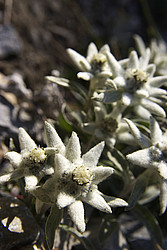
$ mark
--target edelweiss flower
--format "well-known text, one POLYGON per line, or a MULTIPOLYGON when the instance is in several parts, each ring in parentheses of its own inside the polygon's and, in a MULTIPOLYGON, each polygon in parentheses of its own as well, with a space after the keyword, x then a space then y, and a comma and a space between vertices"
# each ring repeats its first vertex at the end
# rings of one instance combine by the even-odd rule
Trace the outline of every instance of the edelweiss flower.
POLYGON ((58 148, 60 152, 55 155, 55 171, 53 176, 46 181, 43 185, 32 192, 36 197, 37 201, 52 204, 56 203, 59 209, 64 209, 62 208, 68 207, 68 212, 72 219, 74 223, 81 232, 85 231, 84 212, 83 201, 98 209, 104 212, 111 213, 111 209, 103 197, 103 194, 98 191, 97 185, 104 180, 113 173, 113 169, 110 167, 97 166, 98 161, 104 147, 104 141, 98 144, 81 157, 81 150, 78 136, 74 131, 70 138, 66 147, 64 145, 59 137, 57 137, 56 131, 50 126, 51 134, 49 131, 51 141, 54 136, 52 146, 58 148), (55 135, 52 137, 53 133, 55 135))
MULTIPOLYGON (((51 155, 56 154, 54 153, 59 151, 55 148, 52 148, 52 143, 54 139, 47 136, 47 143, 48 147, 44 149, 37 146, 35 142, 31 138, 23 128, 19 128, 19 140, 21 152, 19 153, 13 151, 6 153, 6 158, 9 159, 14 169, 13 171, 7 174, 0 176, 0 182, 1 184, 10 180, 17 179, 24 177, 25 181, 25 188, 28 192, 36 188, 36 186, 40 180, 44 175, 52 175, 54 172, 53 164, 50 165, 50 161, 51 155)), ((46 124, 46 129, 48 135, 48 130, 49 128, 46 124)))
POLYGON ((150 51, 151 50, 147 49, 145 55, 138 57, 136 51, 132 51, 128 59, 118 62, 115 58, 110 52, 106 52, 107 57, 110 68, 113 75, 112 77, 117 89, 113 90, 113 89, 105 91, 99 94, 95 94, 94 98, 101 101, 105 103, 114 103, 114 109, 116 109, 124 107, 124 111, 128 107, 132 107, 135 112, 141 117, 145 119, 149 119, 150 115, 153 114, 163 117, 167 116, 166 115, 165 110, 159 105, 164 105, 166 97, 167 91, 160 88, 162 85, 167 83, 167 76, 161 76, 153 77, 155 70, 155 64, 148 64, 150 57, 150 51))
POLYGON ((88 47, 87 53, 87 57, 86 58, 77 52, 72 49, 67 49, 67 51, 72 60, 76 66, 81 72, 80 71, 77 75, 79 79, 80 78, 87 81, 90 81, 90 96, 97 89, 101 88, 99 87, 104 87, 105 84, 108 84, 115 88, 115 84, 114 83, 111 79, 112 74, 108 66, 106 55, 106 52, 109 52, 110 50, 108 45, 104 45, 99 51, 94 43, 90 43, 88 47))
POLYGON ((163 133, 159 126, 158 122, 152 117, 150 119, 150 138, 146 137, 143 133, 142 134, 133 122, 127 119, 126 120, 129 126, 131 131, 135 138, 138 143, 143 149, 127 155, 127 159, 132 163, 139 166, 147 168, 150 168, 150 173, 154 172, 157 176, 160 184, 160 197, 161 213, 164 213, 166 209, 167 205, 167 131, 163 133))
POLYGON ((102 140, 102 139, 105 140, 106 144, 114 145, 116 140, 116 130, 118 126, 118 123, 116 119, 114 119, 112 112, 108 114, 106 108, 103 104, 104 103, 96 102, 94 108, 95 117, 95 121, 92 121, 87 123, 83 123, 82 126, 83 130, 92 135, 102 140))
MULTIPOLYGON (((167 46, 165 42, 166 41, 160 40, 158 41, 154 39, 152 39, 150 45, 151 54, 150 57, 150 63, 154 63, 156 66, 156 75, 166 75, 167 61, 167 46)), ((140 54, 140 55, 144 55, 147 49, 144 42, 140 36, 136 35, 135 34, 134 38, 136 42, 137 47, 140 54)))

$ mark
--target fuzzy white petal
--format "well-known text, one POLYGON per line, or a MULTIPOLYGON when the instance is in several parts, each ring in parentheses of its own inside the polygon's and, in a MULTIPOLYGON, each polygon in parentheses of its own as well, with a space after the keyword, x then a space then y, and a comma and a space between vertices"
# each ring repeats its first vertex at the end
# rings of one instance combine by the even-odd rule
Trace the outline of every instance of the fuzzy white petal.
POLYGON ((43 168, 43 172, 47 175, 53 175, 54 173, 54 167, 52 166, 47 165, 43 168))
POLYGON ((96 46, 93 42, 91 42, 88 47, 87 52, 87 57, 86 58, 89 63, 91 63, 92 57, 98 53, 98 50, 96 46))
POLYGON ((151 146, 151 142, 150 142, 149 138, 147 138, 144 134, 143 135, 133 122, 128 119, 124 119, 128 124, 131 131, 131 132, 140 146, 143 148, 145 148, 151 146))
POLYGON ((52 147, 56 149, 59 153, 64 154, 65 150, 65 147, 61 139, 52 125, 46 121, 45 124, 45 130, 46 142, 48 147, 52 147))
POLYGON ((104 44, 106 45, 103 45, 99 51, 99 53, 104 53, 105 55, 106 52, 110 52, 110 48, 108 44, 104 44))
POLYGON ((99 210, 103 212, 110 213, 112 213, 111 209, 107 203, 104 199, 99 193, 97 189, 92 189, 94 190, 91 190, 85 198, 82 198, 85 202, 99 210))
MULTIPOLYGON (((58 153, 58 149, 57 149, 54 147, 47 147, 45 148, 44 149, 45 153, 48 155, 52 155, 58 153)), ((62 153, 62 150, 61 151, 62 153)))
POLYGON ((86 81, 90 81, 93 77, 93 74, 92 74, 88 72, 79 72, 78 74, 77 72, 77 77, 80 79, 82 79, 86 81))
POLYGON ((102 152, 104 148, 105 143, 103 142, 102 142, 98 144, 92 148, 86 153, 82 156, 84 166, 89 168, 92 169, 90 168, 95 168, 97 164, 102 152))
POLYGON ((71 169, 72 171, 71 166, 72 168, 71 164, 68 159, 66 159, 63 155, 59 154, 56 154, 55 158, 55 162, 56 166, 55 172, 57 176, 61 176, 62 174, 67 172, 68 173, 71 169))
MULTIPOLYGON (((102 79, 107 79, 108 77, 112 77, 112 73, 109 71, 101 71, 103 72, 99 72, 98 75, 99 80, 102 79)), ((110 85, 111 83, 113 87, 114 85, 115 89, 116 87, 114 83, 114 81, 110 80, 110 85)))
POLYGON ((70 86, 69 83, 70 81, 68 79, 54 76, 46 76, 45 78, 50 81, 57 84, 62 86, 65 87, 69 87, 70 86))
POLYGON ((162 214, 166 211, 167 203, 167 180, 163 180, 162 182, 161 180, 160 187, 160 198, 159 196, 160 202, 160 214, 162 214))
POLYGON ((113 75, 113 77, 115 77, 123 74, 123 70, 121 66, 114 56, 109 52, 107 52, 106 55, 107 55, 108 63, 110 67, 111 71, 113 75))
POLYGON ((74 202, 75 202, 75 197, 68 194, 64 192, 60 192, 57 197, 57 205, 59 208, 60 209, 65 207, 68 206, 74 202))
POLYGON ((164 85, 166 86, 167 84, 167 76, 157 76, 155 77, 150 79, 149 84, 154 87, 160 87, 164 85))
POLYGON ((2 184, 10 180, 12 175, 12 173, 7 173, 9 174, 5 174, 1 176, 0 177, 0 184, 2 184))
POLYGON ((20 164, 22 160, 22 156, 18 153, 13 151, 11 152, 7 152, 5 155, 6 158, 10 160, 11 164, 15 167, 18 167, 20 164))
POLYGON ((129 68, 134 69, 138 69, 139 67, 139 63, 138 56, 136 51, 132 51, 130 54, 129 58, 128 67, 129 68))
POLYGON ((150 56, 150 48, 146 48, 145 53, 141 56, 139 60, 140 68, 145 70, 145 69, 147 66, 149 62, 150 56))
POLYGON ((147 90, 142 88, 143 89, 140 89, 136 90, 136 95, 140 98, 145 98, 149 97, 149 94, 147 90))
POLYGON ((134 39, 136 43, 138 50, 141 55, 144 55, 146 49, 145 44, 140 36, 135 34, 134 37, 134 39))
POLYGON ((32 175, 28 176, 25 176, 25 190, 30 191, 34 190, 35 189, 38 182, 38 180, 36 176, 32 175))
POLYGON ((98 184, 104 180, 112 174, 113 174, 114 170, 114 169, 110 167, 106 167, 101 166, 94 168, 92 171, 92 172, 94 175, 95 176, 93 180, 93 184, 98 184))
POLYGON ((116 76, 118 77, 114 78, 114 81, 117 87, 120 88, 125 88, 126 86, 126 79, 125 81, 124 77, 120 76, 116 76))
POLYGON ((90 71, 91 67, 89 63, 86 59, 86 58, 81 55, 77 52, 70 48, 66 50, 68 51, 67 52, 76 66, 77 66, 79 70, 84 71, 90 71))
POLYGON ((167 164, 163 162, 159 163, 161 164, 157 164, 159 165, 156 167, 160 176, 162 179, 166 179, 167 181, 167 164))
POLYGON ((153 87, 151 87, 151 89, 150 87, 148 91, 150 96, 159 97, 164 96, 162 95, 167 95, 167 91, 164 89, 153 87))
POLYGON ((101 195, 111 207, 115 207, 128 206, 128 203, 124 200, 123 199, 110 196, 104 195, 103 193, 99 192, 101 195))
POLYGON ((165 118, 166 116, 166 114, 163 108, 156 103, 150 100, 146 99, 142 98, 144 99, 141 99, 141 105, 150 111, 151 113, 165 118))
POLYGON ((121 101, 124 106, 128 106, 131 105, 131 104, 133 100, 133 98, 131 94, 127 93, 123 93, 122 96, 122 97, 121 101))
POLYGON ((151 115, 150 120, 150 128, 151 132, 150 134, 152 143, 154 144, 152 145, 156 145, 157 143, 162 141, 162 132, 158 123, 151 115))
POLYGON ((30 151, 36 148, 37 146, 33 139, 32 139, 24 129, 25 128, 19 128, 19 140, 21 151, 21 153, 24 153, 26 151, 30 151))
POLYGON ((76 133, 74 132, 72 132, 72 134, 70 138, 66 147, 66 155, 65 153, 66 158, 72 162, 78 162, 80 159, 81 153, 81 149, 79 139, 76 133))
POLYGON ((153 158, 155 161, 159 159, 161 155, 160 151, 156 148, 155 147, 151 147, 149 148, 143 149, 127 155, 127 159, 132 163, 135 165, 139 165, 139 166, 147 168, 154 165, 153 158))
POLYGON ((142 118, 146 120, 150 120, 149 119, 151 115, 150 111, 147 110, 147 109, 140 105, 136 105, 135 107, 134 105, 134 110, 137 115, 142 118))
POLYGON ((84 207, 82 201, 78 200, 75 201, 75 202, 68 206, 68 212, 72 220, 77 227, 80 232, 83 233, 85 230, 86 224, 85 226, 84 215, 84 207))
POLYGON ((154 64, 150 64, 146 67, 146 71, 149 75, 149 78, 152 78, 156 70, 156 65, 154 64))

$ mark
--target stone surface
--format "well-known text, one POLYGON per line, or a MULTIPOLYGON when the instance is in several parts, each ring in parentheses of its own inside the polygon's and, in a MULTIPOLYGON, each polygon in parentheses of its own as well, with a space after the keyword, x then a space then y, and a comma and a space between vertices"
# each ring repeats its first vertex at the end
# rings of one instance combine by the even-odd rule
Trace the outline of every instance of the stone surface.
POLYGON ((19 54, 21 50, 21 46, 19 38, 15 30, 12 26, 6 25, 0 25, 0 59, 4 59, 8 57, 8 56, 15 55, 19 54))
POLYGON ((147 230, 143 225, 143 224, 138 221, 131 213, 125 213, 127 214, 122 214, 119 219, 119 222, 121 230, 124 235, 128 241, 128 242, 130 249, 135 250, 147 249, 148 250, 156 250, 155 246, 154 246, 149 234, 147 230))
MULTIPOLYGON (((41 240, 42 235, 41 230, 39 226, 36 222, 33 216, 29 210, 24 204, 23 202, 16 198, 8 196, 0 196, 0 222, 1 220, 0 227, 0 250, 3 249, 7 250, 14 249, 20 249, 21 247, 25 247, 28 245, 32 246, 41 240)), ((41 249, 43 248, 38 248, 41 249)))

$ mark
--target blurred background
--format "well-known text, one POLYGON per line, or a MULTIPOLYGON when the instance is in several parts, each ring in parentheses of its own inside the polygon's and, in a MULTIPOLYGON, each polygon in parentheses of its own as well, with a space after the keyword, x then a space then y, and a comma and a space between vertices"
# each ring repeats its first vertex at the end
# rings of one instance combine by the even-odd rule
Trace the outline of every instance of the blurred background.
MULTIPOLYGON (((65 51, 66 48, 70 47, 85 55, 88 44, 92 41, 99 47, 106 43, 110 45, 112 51, 117 58, 122 58, 128 55, 129 48, 134 45, 133 34, 140 34, 146 43, 153 37, 157 37, 161 36, 165 41, 167 38, 167 0, 72 0, 23 0, 0 0, 0 21, 1 25, 11 26, 17 34, 17 38, 13 41, 13 50, 1 52, 0 71, 5 74, 10 74, 17 70, 23 74, 24 80, 29 88, 36 89, 40 88, 44 81, 44 76, 49 74, 53 68, 62 71, 70 62, 65 51)), ((0 46, 4 42, 0 36, 0 46)), ((9 39, 13 39, 9 31, 9 39)))

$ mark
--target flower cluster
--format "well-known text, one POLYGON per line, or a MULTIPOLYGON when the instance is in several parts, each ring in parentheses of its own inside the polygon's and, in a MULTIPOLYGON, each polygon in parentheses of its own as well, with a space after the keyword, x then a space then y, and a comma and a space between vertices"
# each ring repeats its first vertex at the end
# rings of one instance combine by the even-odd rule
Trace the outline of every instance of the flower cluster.
MULTIPOLYGON (((158 41, 159 40, 153 39, 150 44, 150 53, 151 51, 149 62, 155 64, 156 66, 156 75, 159 75, 166 76, 167 60, 167 47, 165 43, 162 39, 158 41)), ((140 55, 144 55, 147 49, 144 42, 140 36, 136 35, 134 37, 138 50, 140 54, 140 55)))
POLYGON ((134 49, 131 53, 128 58, 120 61, 117 61, 106 45, 98 52, 94 44, 91 43, 88 48, 88 55, 86 59, 71 49, 67 50, 72 59, 76 65, 80 65, 79 69, 82 70, 86 69, 87 72, 78 72, 78 77, 79 77, 85 80, 90 80, 95 77, 96 79, 94 86, 92 88, 92 83, 90 83, 90 87, 91 93, 93 98, 104 103, 112 103, 114 110, 119 108, 119 114, 129 107, 131 107, 136 114, 137 112, 137 116, 144 118, 149 119, 150 115, 154 114, 158 116, 165 117, 166 113, 162 107, 164 103, 163 103, 167 93, 165 89, 159 88, 167 82, 167 77, 161 76, 154 76, 156 69, 156 65, 153 63, 149 63, 151 55, 150 48, 145 49, 144 53, 139 57, 134 49), (94 58, 100 57, 101 56, 104 60, 100 62, 101 67, 94 67, 94 58), (83 67, 83 65, 86 65, 86 61, 89 67, 83 67))
MULTIPOLYGON (((20 128, 19 133, 19 139, 21 151, 20 153, 13 151, 7 153, 6 156, 10 161, 13 166, 14 170, 7 174, 0 176, 0 182, 1 184, 7 181, 17 179, 24 177, 25 183, 25 190, 31 192, 36 198, 36 208, 39 213, 42 205, 46 203, 52 205, 56 204, 59 209, 62 209, 68 206, 68 211, 75 225, 76 225, 80 232, 84 232, 85 230, 84 211, 83 202, 87 203, 103 212, 110 213, 112 212, 110 206, 114 205, 114 197, 108 197, 108 201, 105 201, 104 196, 98 189, 97 185, 108 177, 114 172, 112 167, 97 166, 98 161, 104 148, 104 141, 98 144, 92 148, 86 153, 81 156, 81 151, 79 139, 76 133, 73 132, 66 146, 64 144, 52 125, 45 121, 46 148, 39 148, 23 128, 20 128), (45 182, 41 181, 44 176, 49 178, 45 182)), ((118 206, 127 206, 126 202, 120 199, 115 199, 116 203, 119 203, 118 206)))
MULTIPOLYGON (((124 140, 122 134, 128 134, 128 129, 126 125, 123 121, 123 118, 148 120, 151 115, 162 118, 166 118, 166 97, 167 91, 163 87, 167 85, 167 75, 156 75, 157 64, 152 59, 152 50, 145 47, 140 38, 136 35, 136 39, 140 48, 140 57, 135 50, 131 50, 129 57, 118 61, 111 52, 108 45, 104 45, 99 51, 94 43, 91 43, 88 47, 87 56, 85 57, 72 49, 66 49, 73 62, 79 71, 76 76, 89 83, 89 90, 83 94, 84 88, 82 92, 81 97, 85 102, 82 113, 72 112, 71 113, 77 120, 81 128, 86 132, 93 135, 100 140, 103 137, 107 144, 115 145, 117 138, 124 140), (86 110, 84 117, 82 116, 86 110)), ((56 77, 48 77, 48 80, 67 87, 67 79, 56 77)), ((68 87, 75 91, 72 84, 70 86, 70 82, 68 79, 68 87)))
POLYGON ((95 98, 105 103, 116 103, 117 110, 119 105, 125 111, 129 106, 137 116, 146 119, 148 119, 152 113, 153 114, 158 116, 165 117, 166 113, 160 104, 162 103, 163 98, 165 99, 167 93, 165 89, 159 88, 167 81, 167 77, 160 76, 154 77, 155 69, 155 64, 149 64, 150 50, 148 49, 144 55, 139 58, 136 51, 132 51, 126 61, 122 63, 117 61, 111 53, 107 53, 108 63, 113 74, 113 80, 116 86, 116 90, 111 89, 95 95, 95 98))
MULTIPOLYGON (((141 151, 142 158, 139 155, 140 165, 148 167, 148 162, 155 167, 152 160, 147 158, 152 156, 154 158, 159 157, 157 164, 161 163, 157 168, 158 173, 165 172, 166 167, 159 167, 164 166, 165 160, 162 164, 162 153, 157 145, 152 148, 150 140, 143 134, 140 131, 132 121, 136 121, 136 124, 146 132, 150 132, 150 137, 155 139, 155 133, 159 140, 160 129, 153 131, 153 122, 158 129, 158 120, 165 121, 166 117, 166 108, 167 92, 165 88, 167 84, 167 75, 159 73, 160 65, 164 67, 166 60, 166 46, 164 42, 160 41, 161 47, 152 40, 151 47, 147 48, 140 36, 135 35, 135 40, 138 48, 139 54, 134 49, 130 52, 129 57, 118 61, 111 52, 108 45, 104 45, 99 51, 93 42, 88 47, 86 58, 72 49, 66 49, 74 64, 80 72, 77 73, 77 77, 89 83, 89 88, 87 93, 84 89, 85 93, 81 98, 85 98, 82 109, 79 114, 77 111, 70 112, 73 118, 77 118, 78 125, 81 130, 90 135, 92 141, 104 140, 109 149, 111 150, 118 145, 124 144, 136 146, 139 145, 148 149, 141 151), (133 127, 136 132, 135 137, 133 129, 129 132, 128 124, 134 124, 133 127), (151 129, 149 130, 148 123, 151 116, 151 129), (157 119, 156 123, 153 116, 157 119), (145 156, 145 151, 148 157, 145 156)), ((138 151, 132 154, 134 161, 128 156, 129 161, 137 165, 137 161, 138 151)), ((56 78, 52 77, 47 79, 62 85, 61 78, 56 78)), ((75 92, 72 85, 69 80, 68 87, 75 92)), ((166 205, 162 205, 161 212, 165 211, 166 205)), ((161 175, 160 173, 161 179, 167 179, 161 175)), ((162 187, 166 185, 164 180, 162 187)), ((162 190, 161 194, 167 192, 162 190)), ((164 200, 161 195, 159 199, 164 200)))
MULTIPOLYGON (((72 132, 71 137, 67 139, 67 143, 63 143, 53 126, 45 121, 45 134, 46 148, 40 148, 21 127, 19 131, 20 154, 14 151, 5 154, 15 169, 11 172, 0 176, 0 183, 21 178, 23 177, 25 182, 25 190, 30 192, 36 199, 36 211, 40 213, 47 204, 51 211, 47 223, 49 233, 53 218, 57 218, 59 212, 66 208, 66 210, 79 231, 83 233, 85 229, 84 202, 105 213, 112 214, 111 207, 128 206, 129 210, 142 201, 141 197, 147 196, 147 202, 154 198, 153 194, 148 193, 148 189, 154 186, 158 192, 160 203, 160 211, 162 215, 166 211, 167 203, 167 137, 166 124, 167 92, 166 88, 167 82, 166 64, 167 60, 167 48, 164 42, 157 43, 153 40, 150 47, 146 47, 142 39, 136 35, 135 39, 139 52, 133 49, 127 58, 119 60, 115 58, 106 43, 99 51, 94 43, 89 44, 86 57, 71 49, 67 49, 67 53, 78 70, 77 77, 72 80, 63 77, 53 76, 46 76, 47 80, 67 88, 75 100, 75 105, 67 100, 64 104, 56 123, 62 129, 72 132), (79 138, 83 139, 82 143, 84 151, 89 151, 81 155, 81 148, 79 138), (108 178, 111 174, 115 182, 108 178), (114 198, 118 195, 124 199, 114 198), (101 164, 97 164, 101 156, 101 164), (139 171, 137 166, 144 168, 139 171), (102 187, 103 192, 98 190, 102 187), (118 182, 115 188, 115 183, 118 182)), ((150 216, 142 217, 143 212, 139 212, 142 221, 149 220, 145 223, 152 234, 150 222, 154 221, 150 216)), ((105 237, 109 223, 102 226, 105 237)), ((60 216, 56 223, 62 221, 60 216)), ((138 206, 134 212, 138 211, 138 206)))

